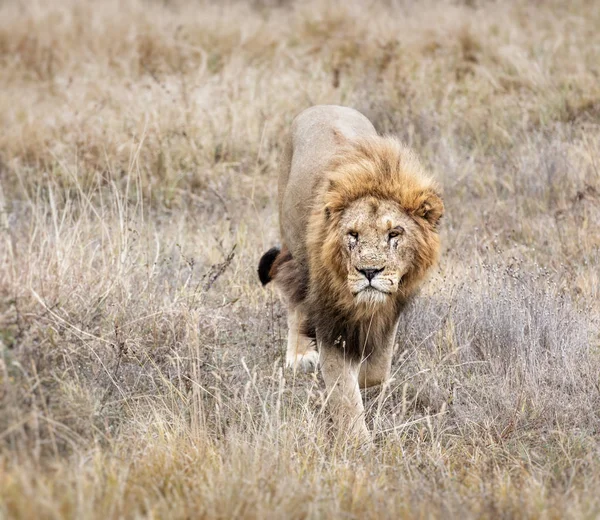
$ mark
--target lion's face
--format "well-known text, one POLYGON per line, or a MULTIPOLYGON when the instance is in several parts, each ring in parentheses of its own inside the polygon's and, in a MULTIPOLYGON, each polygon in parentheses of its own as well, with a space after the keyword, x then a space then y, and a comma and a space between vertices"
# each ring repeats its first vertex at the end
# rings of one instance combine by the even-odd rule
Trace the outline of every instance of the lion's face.
POLYGON ((378 200, 373 197, 364 197, 352 203, 344 212, 341 222, 340 230, 347 263, 347 285, 357 303, 368 303, 372 304, 385 303, 387 299, 398 291, 402 278, 406 274, 414 260, 414 244, 418 230, 416 223, 395 202, 378 200))

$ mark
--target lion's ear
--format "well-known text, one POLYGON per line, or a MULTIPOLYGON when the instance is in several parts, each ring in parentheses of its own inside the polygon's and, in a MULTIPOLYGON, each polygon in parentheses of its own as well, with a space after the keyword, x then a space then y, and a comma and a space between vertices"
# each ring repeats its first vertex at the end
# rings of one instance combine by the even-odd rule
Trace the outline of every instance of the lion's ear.
POLYGON ((429 189, 423 193, 423 195, 415 212, 416 215, 426 220, 435 228, 437 225, 444 212, 444 205, 441 196, 436 191, 429 189))
POLYGON ((352 131, 346 130, 344 133, 340 128, 333 128, 332 129, 334 143, 338 146, 345 148, 351 148, 357 145, 357 137, 352 131))
POLYGON ((338 145, 346 145, 349 143, 348 139, 344 136, 340 130, 334 127, 332 129, 334 142, 338 145))

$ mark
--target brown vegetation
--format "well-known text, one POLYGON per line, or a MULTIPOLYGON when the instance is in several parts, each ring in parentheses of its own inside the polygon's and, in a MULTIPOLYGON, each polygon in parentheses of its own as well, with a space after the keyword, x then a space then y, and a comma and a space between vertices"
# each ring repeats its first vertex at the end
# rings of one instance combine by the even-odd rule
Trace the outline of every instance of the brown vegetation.
POLYGON ((600 515, 600 338, 599 333, 600 249, 600 10, 592 0, 534 2, 272 1, 198 3, 187 1, 7 2, 0 5, 0 491, 0 516, 15 518, 224 517, 321 517, 392 518, 421 516, 582 518, 600 515), (255 269, 260 255, 277 241, 276 173, 283 132, 299 110, 316 103, 342 103, 362 110, 382 132, 394 132, 417 152, 443 188, 446 212, 441 229, 443 249, 439 267, 401 322, 393 381, 381 392, 366 392, 367 418, 377 437, 374 450, 356 453, 330 436, 321 378, 283 372, 285 324, 277 298, 259 284, 255 269))

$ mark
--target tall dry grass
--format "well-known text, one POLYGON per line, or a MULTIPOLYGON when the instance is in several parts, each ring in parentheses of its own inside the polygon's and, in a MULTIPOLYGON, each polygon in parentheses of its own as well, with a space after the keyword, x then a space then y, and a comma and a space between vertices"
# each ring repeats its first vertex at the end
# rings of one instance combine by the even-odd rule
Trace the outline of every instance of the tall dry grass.
POLYGON ((600 337, 599 333, 600 263, 600 12, 594 1, 550 2, 271 2, 78 2, 7 2, 0 5, 0 506, 0 516, 10 518, 166 518, 444 517, 592 518, 600 514, 600 337), (259 255, 278 240, 274 182, 281 136, 296 113, 315 103, 339 103, 362 109, 382 132, 394 132, 415 148, 444 187, 447 212, 442 231, 444 249, 440 266, 402 318, 391 383, 365 395, 374 449, 359 452, 334 437, 324 410, 324 386, 318 374, 293 375, 283 370, 285 313, 272 292, 261 289, 254 273, 259 255))

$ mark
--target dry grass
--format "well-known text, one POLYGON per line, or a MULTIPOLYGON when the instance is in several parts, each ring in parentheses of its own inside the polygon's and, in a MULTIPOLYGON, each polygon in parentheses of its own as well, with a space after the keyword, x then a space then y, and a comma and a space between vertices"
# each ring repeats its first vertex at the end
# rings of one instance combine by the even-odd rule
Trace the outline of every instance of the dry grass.
POLYGON ((266 1, 216 3, 64 0, 60 2, 6 2, 0 5, 0 470, 0 518, 164 518, 447 517, 592 518, 600 515, 600 251, 600 11, 594 1, 558 2, 310 2, 266 1), (444 186, 447 211, 442 233, 445 248, 440 266, 402 321, 392 383, 382 391, 365 395, 377 445, 369 452, 357 452, 332 436, 322 405, 324 386, 316 374, 293 377, 282 369, 285 328, 284 312, 272 293, 259 287, 254 270, 260 254, 278 240, 274 181, 281 134, 297 112, 315 103, 339 103, 361 108, 382 131, 394 131, 415 148, 444 186))

